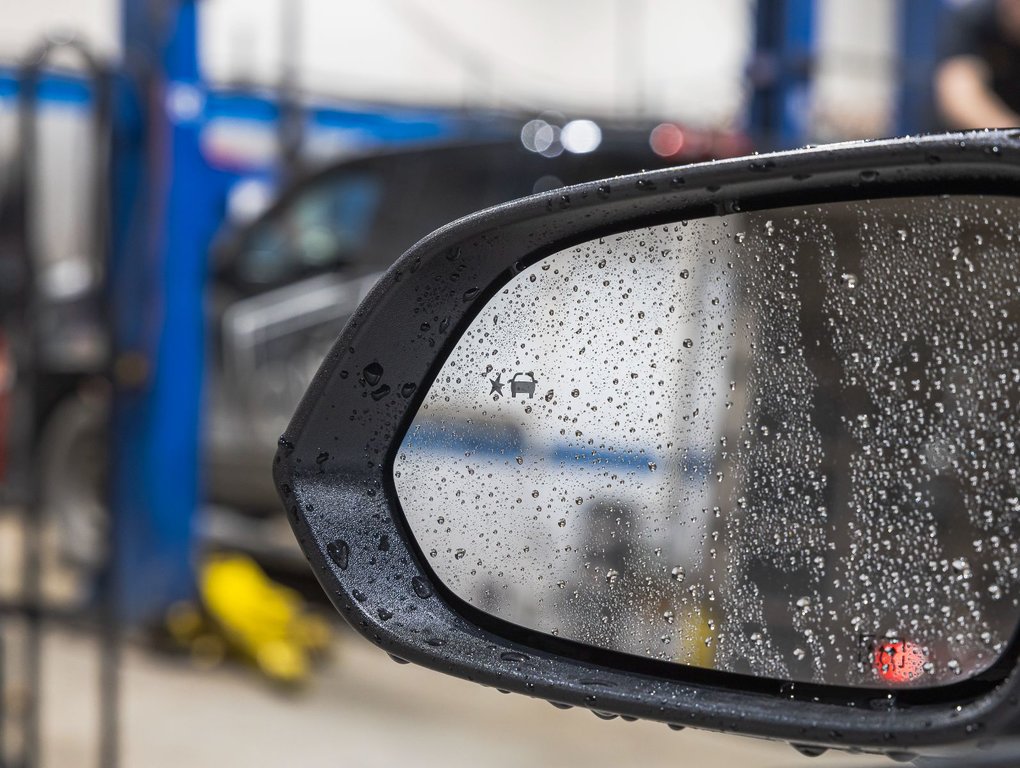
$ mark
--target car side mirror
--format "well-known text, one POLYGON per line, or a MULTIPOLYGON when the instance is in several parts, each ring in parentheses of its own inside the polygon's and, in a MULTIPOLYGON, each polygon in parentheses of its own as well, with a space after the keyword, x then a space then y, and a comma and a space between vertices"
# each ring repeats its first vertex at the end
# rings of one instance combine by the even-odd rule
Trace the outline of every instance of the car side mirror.
POLYGON ((1019 730, 1016 633, 1020 617, 1020 478, 1016 444, 1020 431, 1020 134, 983 132, 821 147, 621 177, 534 196, 462 219, 419 242, 390 269, 341 333, 280 442, 273 473, 297 537, 328 597, 357 630, 394 656, 502 689, 596 712, 787 740, 811 754, 832 746, 908 756, 934 754, 947 745, 981 745, 1019 730))

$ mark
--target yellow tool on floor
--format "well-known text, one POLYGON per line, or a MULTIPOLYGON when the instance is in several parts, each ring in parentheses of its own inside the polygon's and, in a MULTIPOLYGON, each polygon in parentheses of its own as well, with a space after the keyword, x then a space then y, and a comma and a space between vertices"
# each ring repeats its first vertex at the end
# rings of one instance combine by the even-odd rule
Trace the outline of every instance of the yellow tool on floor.
POLYGON ((197 663, 213 667, 229 654, 251 662, 271 680, 286 684, 300 684, 309 678, 313 660, 329 648, 331 633, 326 620, 310 612, 297 592, 273 582, 251 558, 236 554, 219 554, 207 558, 200 569, 199 582, 201 608, 188 604, 175 604, 167 614, 167 629, 177 642, 188 647, 197 663))

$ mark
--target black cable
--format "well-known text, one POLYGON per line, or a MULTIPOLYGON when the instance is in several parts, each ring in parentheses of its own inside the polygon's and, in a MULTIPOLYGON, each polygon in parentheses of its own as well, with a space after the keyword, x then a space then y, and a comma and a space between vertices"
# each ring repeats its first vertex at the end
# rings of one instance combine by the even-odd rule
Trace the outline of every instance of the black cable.
MULTIPOLYGON (((38 151, 36 135, 38 81, 46 63, 56 50, 68 49, 78 55, 84 65, 93 93, 93 140, 95 147, 90 202, 93 267, 103 286, 100 298, 103 328, 112 347, 113 331, 109 297, 109 241, 110 219, 109 181, 112 126, 112 85, 106 69, 80 40, 72 38, 47 38, 32 51, 21 70, 18 107, 20 152, 18 179, 29 195, 38 151)), ((26 628, 26 676, 28 695, 22 718, 24 766, 33 768, 39 764, 40 744, 42 607, 41 580, 42 491, 38 460, 37 418, 31 418, 22 445, 29 459, 29 494, 22 507, 23 534, 25 538, 21 588, 24 596, 26 628)), ((99 577, 100 707, 100 733, 99 756, 101 768, 113 768, 117 762, 117 703, 118 699, 119 625, 116 568, 117 555, 115 526, 110 522, 105 565, 99 577)), ((35 413, 34 395, 41 371, 37 354, 43 340, 39 335, 40 304, 44 301, 37 275, 38 260, 32 230, 32 206, 23 206, 23 256, 26 281, 22 319, 25 341, 19 364, 28 412, 35 413)), ((103 368, 109 379, 112 373, 112 355, 108 354, 103 368)), ((108 468, 106 483, 108 492, 110 481, 108 468)))

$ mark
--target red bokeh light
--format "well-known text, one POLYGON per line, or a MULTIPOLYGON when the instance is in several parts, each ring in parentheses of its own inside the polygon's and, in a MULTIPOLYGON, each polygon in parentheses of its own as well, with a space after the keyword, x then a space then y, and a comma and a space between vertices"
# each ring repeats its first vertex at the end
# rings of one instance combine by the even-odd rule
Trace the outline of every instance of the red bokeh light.
POLYGON ((679 126, 671 123, 663 123, 656 126, 652 131, 650 137, 650 146, 655 153, 663 157, 670 157, 678 154, 683 150, 685 142, 685 135, 679 126))

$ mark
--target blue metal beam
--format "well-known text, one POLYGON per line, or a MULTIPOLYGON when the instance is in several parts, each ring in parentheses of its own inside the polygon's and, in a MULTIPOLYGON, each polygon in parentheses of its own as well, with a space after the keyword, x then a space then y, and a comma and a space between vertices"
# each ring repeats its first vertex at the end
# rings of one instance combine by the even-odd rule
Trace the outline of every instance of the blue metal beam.
POLYGON ((810 140, 811 85, 815 53, 816 0, 758 0, 756 8, 755 51, 749 70, 752 93, 750 112, 750 129, 755 145, 763 149, 776 149, 800 146, 810 140))
POLYGON ((896 116, 896 134, 904 135, 938 129, 938 122, 933 112, 932 78, 938 55, 939 34, 948 10, 944 0, 902 0, 897 4, 898 14, 898 36, 901 61, 896 116))
POLYGON ((199 148, 199 122, 204 109, 204 93, 199 82, 196 46, 196 9, 194 0, 178 0, 156 4, 143 0, 125 0, 123 23, 127 78, 121 81, 115 149, 114 241, 115 399, 113 450, 112 506, 119 546, 118 581, 122 616, 132 622, 156 622, 169 603, 194 596, 194 528, 199 499, 199 427, 204 355, 203 300, 206 250, 221 217, 199 148))

